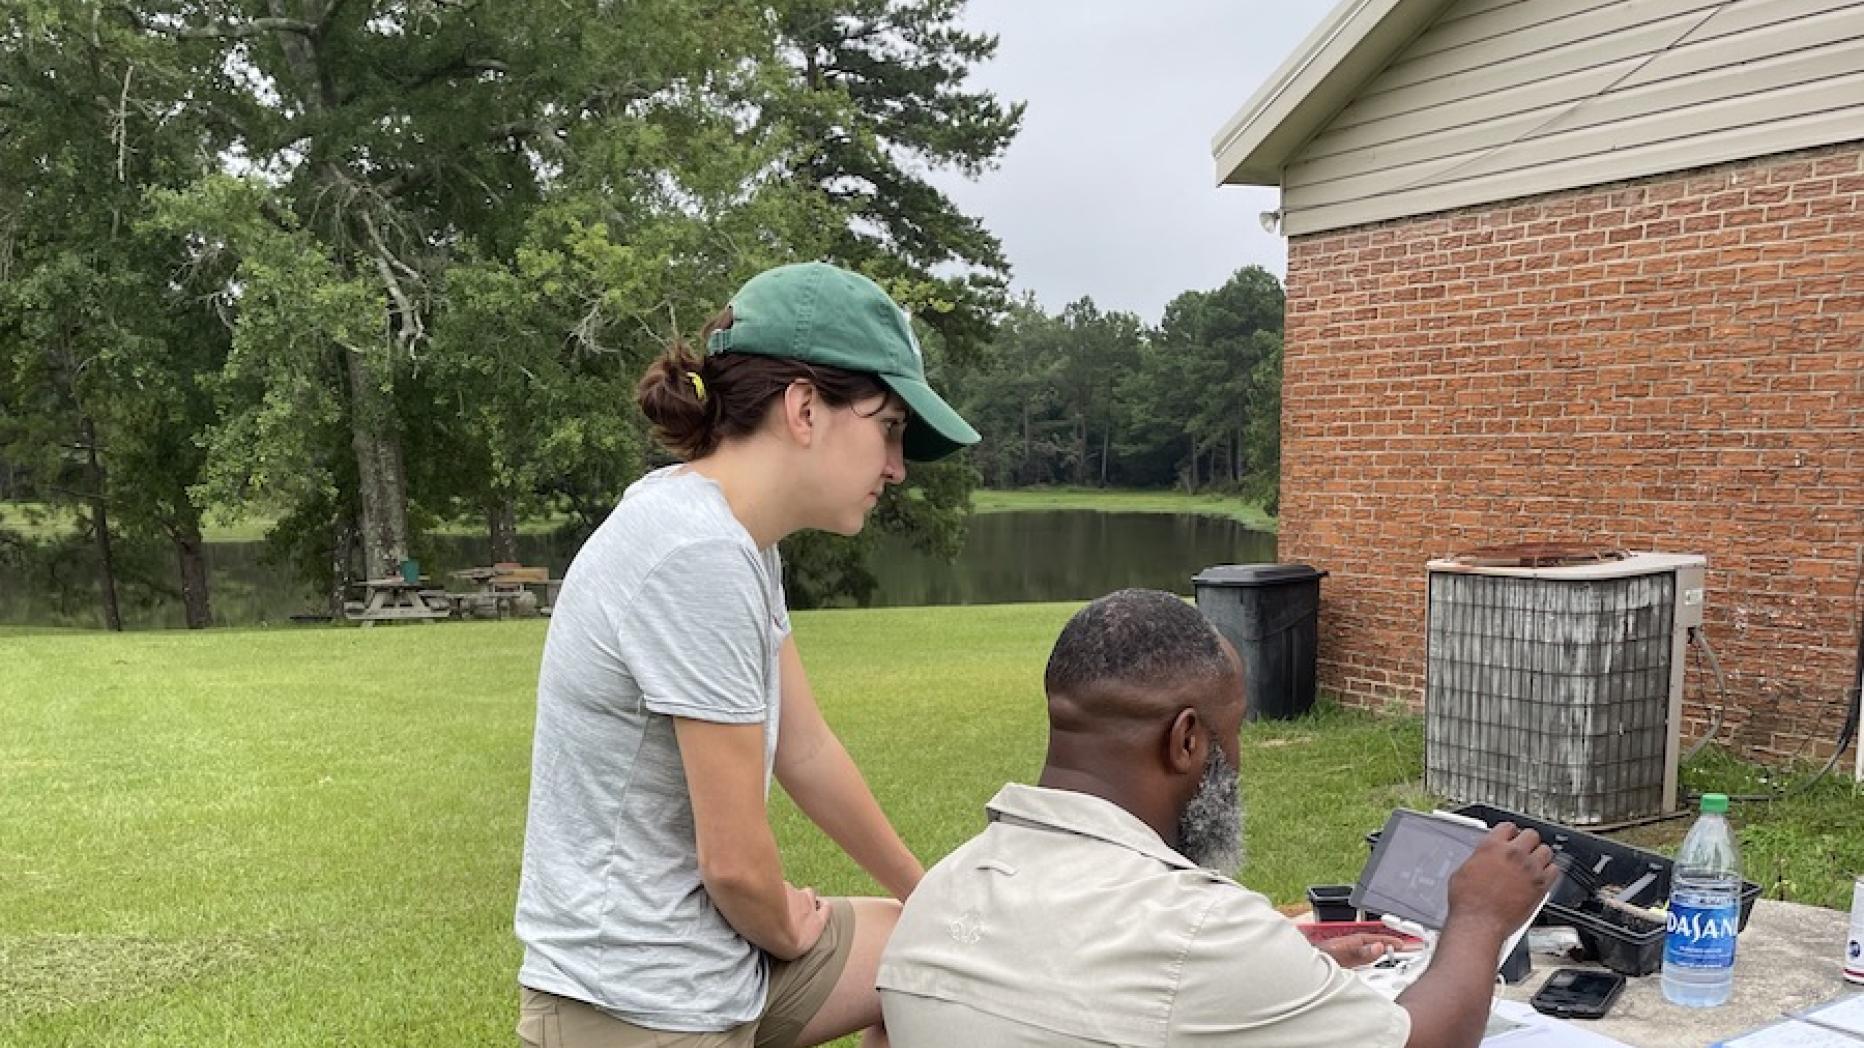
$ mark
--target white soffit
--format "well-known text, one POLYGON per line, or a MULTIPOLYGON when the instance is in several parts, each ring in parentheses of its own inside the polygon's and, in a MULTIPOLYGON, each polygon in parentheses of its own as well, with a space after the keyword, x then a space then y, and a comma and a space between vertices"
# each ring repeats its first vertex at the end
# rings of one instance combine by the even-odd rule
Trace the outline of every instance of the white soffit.
POLYGON ((1357 90, 1379 72, 1429 25, 1449 0, 1342 0, 1215 136, 1212 145, 1218 184, 1279 186, 1285 162, 1351 100, 1357 90))

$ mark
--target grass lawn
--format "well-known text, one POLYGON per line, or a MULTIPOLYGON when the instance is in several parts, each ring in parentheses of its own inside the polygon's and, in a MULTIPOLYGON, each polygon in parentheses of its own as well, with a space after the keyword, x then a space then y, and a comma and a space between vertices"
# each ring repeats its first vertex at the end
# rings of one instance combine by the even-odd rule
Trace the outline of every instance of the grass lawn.
POLYGON ((1010 490, 976 490, 971 502, 975 512, 986 513, 1032 510, 1093 510, 1109 512, 1176 513, 1224 516, 1256 529, 1275 531, 1277 520, 1265 512, 1258 503, 1234 497, 1203 494, 1194 495, 1175 490, 1165 491, 1054 487, 1010 490))
MULTIPOLYGON (((16 531, 35 539, 52 538, 77 528, 77 518, 71 507, 49 508, 40 503, 0 502, 0 527, 16 531)), ((273 522, 270 517, 252 516, 225 523, 209 521, 203 528, 203 536, 207 542, 256 542, 264 539, 273 522)), ((442 522, 429 530, 433 534, 455 537, 484 537, 487 529, 483 520, 464 519, 442 522)), ((518 531, 523 534, 543 534, 551 532, 567 522, 568 517, 561 513, 519 522, 518 531)))
POLYGON ((63 533, 74 526, 74 519, 68 511, 53 511, 42 503, 0 501, 0 528, 4 528, 34 539, 48 538, 63 533))
MULTIPOLYGON (((516 946, 510 931, 526 795, 535 672, 546 623, 533 620, 354 629, 129 633, 11 630, 0 634, 9 661, 0 693, 0 1043, 8 1046, 465 1045, 514 1043, 516 946)), ((1005 781, 1031 779, 1045 750, 1039 678, 1049 645, 1074 604, 797 613, 797 632, 823 705, 909 843, 930 862, 979 829, 982 803, 1005 781)), ((1251 852, 1244 879, 1279 902, 1296 901, 1307 883, 1351 879, 1366 856, 1362 838, 1395 805, 1429 803, 1414 784, 1421 764, 1421 724, 1329 710, 1305 721, 1246 728, 1243 748, 1251 852)), ((779 797, 774 809, 790 878, 834 894, 873 892, 868 880, 779 797)), ((1811 810, 1820 832, 1835 835, 1834 861, 1858 868, 1864 824, 1833 824, 1850 785, 1821 785, 1836 801, 1811 810)), ((1811 900, 1837 905, 1840 887, 1807 878, 1796 886, 1811 900)), ((1803 849, 1802 831, 1784 822, 1769 847, 1803 849)), ((1738 825, 1779 814, 1785 806, 1736 808, 1738 825)))
MULTIPOLYGON (((34 539, 50 539, 75 531, 79 525, 78 511, 73 506, 49 506, 43 503, 0 501, 0 528, 12 530, 34 539)), ((210 542, 242 542, 261 541, 272 524, 271 519, 254 517, 223 524, 209 523, 203 527, 204 539, 210 542)))

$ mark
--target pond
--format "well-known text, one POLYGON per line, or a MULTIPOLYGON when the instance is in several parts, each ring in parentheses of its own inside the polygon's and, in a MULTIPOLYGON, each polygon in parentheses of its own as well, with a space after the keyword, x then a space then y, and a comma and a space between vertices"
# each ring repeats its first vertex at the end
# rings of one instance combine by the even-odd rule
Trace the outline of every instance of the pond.
MULTIPOLYGON (((971 518, 966 548, 951 564, 919 553, 889 537, 877 547, 870 565, 879 582, 874 606, 1001 603, 1087 599, 1121 587, 1142 586, 1190 594, 1190 576, 1212 564, 1274 561, 1277 537, 1220 516, 1046 510, 981 514, 971 518)), ((282 624, 294 613, 321 610, 283 571, 264 562, 262 542, 210 543, 207 548, 216 621, 229 625, 282 624)), ((77 604, 74 613, 61 614, 47 595, 24 592, 17 580, 0 575, 0 624, 96 625, 94 600, 77 604)), ((487 563, 486 539, 437 536, 429 539, 425 570, 438 578, 453 569, 487 563)), ((545 535, 522 535, 518 550, 523 563, 549 566, 559 576, 574 555, 574 544, 545 535)), ((182 625, 180 606, 169 604, 146 608, 124 607, 125 624, 137 627, 182 625)), ((87 576, 72 582, 89 588, 87 576)))
POLYGON ((874 605, 984 604, 1089 599, 1126 586, 1154 588, 1190 595, 1192 575, 1212 564, 1272 562, 1276 555, 1276 536, 1215 516, 1047 510, 981 514, 971 518, 966 547, 954 563, 925 557, 896 542, 883 543, 870 565, 879 583, 874 605))

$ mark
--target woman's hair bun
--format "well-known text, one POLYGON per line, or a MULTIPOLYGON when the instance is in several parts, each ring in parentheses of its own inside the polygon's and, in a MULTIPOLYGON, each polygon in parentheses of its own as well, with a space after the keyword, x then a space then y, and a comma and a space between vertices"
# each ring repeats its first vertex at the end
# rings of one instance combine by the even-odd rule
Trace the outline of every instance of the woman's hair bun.
POLYGON ((637 404, 653 426, 655 438, 670 451, 685 460, 701 457, 717 444, 716 426, 718 398, 710 396, 705 388, 704 361, 684 341, 678 341, 653 360, 637 385, 636 394, 637 404))

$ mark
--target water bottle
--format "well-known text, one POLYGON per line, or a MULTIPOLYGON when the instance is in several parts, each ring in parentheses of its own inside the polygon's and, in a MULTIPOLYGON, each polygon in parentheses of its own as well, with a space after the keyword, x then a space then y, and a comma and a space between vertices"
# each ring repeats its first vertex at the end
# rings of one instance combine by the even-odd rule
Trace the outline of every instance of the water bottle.
POLYGON ((1725 818, 1729 798, 1713 793, 1702 796, 1699 818, 1690 829, 1674 863, 1661 977, 1662 993, 1669 1002, 1689 1007, 1712 1007, 1725 1003, 1731 994, 1742 884, 1737 844, 1725 818))

